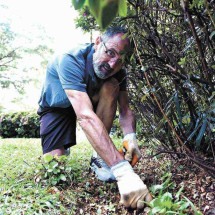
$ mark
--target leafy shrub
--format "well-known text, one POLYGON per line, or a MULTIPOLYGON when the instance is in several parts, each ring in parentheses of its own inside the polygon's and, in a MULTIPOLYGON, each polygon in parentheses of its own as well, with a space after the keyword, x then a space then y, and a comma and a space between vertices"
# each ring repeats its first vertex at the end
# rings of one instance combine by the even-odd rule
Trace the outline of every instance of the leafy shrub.
MULTIPOLYGON (((180 1, 133 1, 129 0, 127 3, 127 17, 116 17, 110 25, 124 26, 128 31, 127 37, 131 39, 134 45, 134 51, 125 67, 127 67, 128 86, 128 90, 132 107, 135 111, 138 120, 142 121, 140 126, 137 127, 137 132, 142 134, 139 136, 149 140, 157 140, 158 144, 155 150, 160 151, 164 150, 177 154, 177 157, 181 156, 181 151, 187 157, 215 178, 214 162, 215 140, 215 104, 214 100, 215 96, 215 67, 214 54, 215 40, 214 19, 212 15, 215 11, 213 6, 214 1, 183 1, 182 5, 180 1), (200 155, 200 153, 208 158, 207 163, 200 155)), ((77 26, 86 31, 89 29, 92 33, 93 28, 91 19, 86 19, 86 16, 91 16, 87 12, 82 10, 79 17, 76 20, 77 26)), ((92 15, 95 17, 94 13, 90 10, 92 15)), ((95 26, 96 31, 99 26, 95 26)), ((98 9, 101 9, 98 4, 98 9)))
POLYGON ((36 112, 19 112, 15 113, 11 113, 1 114, 0 117, 0 136, 4 138, 24 138, 22 137, 31 138, 37 138, 40 136, 39 133, 39 117, 36 112))
POLYGON ((49 154, 47 154, 41 160, 40 164, 41 164, 36 170, 35 182, 39 183, 39 182, 45 185, 48 185, 53 186, 57 185, 61 186, 62 185, 67 186, 65 185, 70 185, 75 178, 75 174, 72 173, 72 168, 69 164, 67 166, 68 160, 67 156, 53 156, 49 154))
POLYGON ((184 187, 182 186, 176 194, 174 196, 169 190, 173 191, 175 187, 175 184, 171 182, 171 173, 167 173, 162 177, 163 183, 159 185, 153 185, 150 189, 153 194, 155 197, 148 205, 150 206, 149 215, 159 214, 163 215, 174 214, 178 214, 182 215, 191 214, 188 212, 192 211, 192 214, 198 215, 202 215, 202 213, 196 209, 196 208, 190 200, 186 197, 182 195, 182 192, 184 187))

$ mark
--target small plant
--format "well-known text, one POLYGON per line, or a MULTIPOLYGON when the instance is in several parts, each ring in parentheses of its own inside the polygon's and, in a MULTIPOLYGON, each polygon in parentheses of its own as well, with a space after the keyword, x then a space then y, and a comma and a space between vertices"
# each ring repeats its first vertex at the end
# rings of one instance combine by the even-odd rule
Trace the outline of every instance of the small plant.
POLYGON ((35 181, 37 182, 41 182, 47 185, 49 184, 52 185, 70 185, 74 179, 75 175, 72 172, 72 168, 69 164, 68 166, 68 159, 66 156, 62 156, 58 157, 59 156, 53 156, 49 154, 47 154, 41 160, 41 164, 37 170, 36 171, 37 175, 36 173, 35 181))
POLYGON ((192 210, 192 214, 197 215, 202 215, 202 213, 198 211, 190 200, 184 196, 180 197, 184 187, 182 186, 177 193, 173 196, 168 190, 176 186, 174 184, 170 182, 171 175, 172 174, 168 173, 161 178, 166 180, 160 185, 155 185, 151 187, 151 191, 154 195, 158 195, 147 205, 149 205, 151 209, 148 213, 150 215, 158 214, 163 215, 177 214, 181 215, 185 215, 192 210), (191 209, 188 208, 192 207, 191 208, 191 209))

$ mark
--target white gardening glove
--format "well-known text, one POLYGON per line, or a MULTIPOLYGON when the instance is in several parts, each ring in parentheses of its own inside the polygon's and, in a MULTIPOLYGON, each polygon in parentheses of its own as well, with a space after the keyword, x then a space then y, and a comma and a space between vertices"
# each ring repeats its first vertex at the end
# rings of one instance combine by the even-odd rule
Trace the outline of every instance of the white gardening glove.
POLYGON ((135 133, 131 133, 126 135, 125 136, 123 140, 123 149, 121 149, 118 151, 122 154, 124 154, 124 158, 128 161, 129 161, 132 166, 133 166, 138 162, 141 157, 141 153, 138 147, 137 142, 136 135, 135 133))
POLYGON ((117 181, 118 186, 121 197, 120 202, 121 203, 126 207, 128 207, 140 209, 144 208, 144 202, 142 201, 150 202, 152 199, 151 195, 148 190, 147 187, 140 178, 133 170, 129 162, 125 160, 111 167, 111 169, 117 181))

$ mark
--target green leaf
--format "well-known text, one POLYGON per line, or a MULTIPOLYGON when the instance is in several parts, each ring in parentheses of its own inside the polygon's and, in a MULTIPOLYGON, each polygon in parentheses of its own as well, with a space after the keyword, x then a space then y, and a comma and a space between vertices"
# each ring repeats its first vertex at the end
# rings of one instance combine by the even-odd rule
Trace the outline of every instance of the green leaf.
POLYGON ((145 95, 141 97, 141 101, 142 103, 146 100, 148 95, 145 94, 145 95))
POLYGON ((54 170, 50 168, 46 170, 48 171, 46 172, 52 172, 54 170))
POLYGON ((52 185, 56 185, 58 181, 56 180, 58 179, 52 179, 51 182, 52 185))
POLYGON ((196 145, 198 149, 200 146, 200 144, 206 129, 208 121, 207 120, 206 114, 204 114, 203 117, 203 122, 200 130, 198 135, 196 139, 196 145))
POLYGON ((88 2, 88 6, 90 10, 90 11, 95 18, 98 19, 100 13, 101 7, 100 0, 89 0, 88 2))
POLYGON ((98 21, 98 22, 102 29, 105 29, 112 21, 116 16, 118 9, 118 2, 117 0, 113 0, 111 1, 106 1, 106 4, 103 4, 101 10, 100 15, 98 21))
POLYGON ((152 193, 155 194, 158 190, 162 190, 163 189, 163 185, 153 185, 151 188, 152 193))
POLYGON ((59 178, 61 179, 59 180, 66 181, 66 178, 64 174, 61 174, 59 178))
POLYGON ((178 95, 178 92, 176 92, 174 96, 174 100, 176 108, 176 110, 179 120, 179 125, 182 126, 182 115, 181 110, 180 103, 178 95))
POLYGON ((118 10, 120 16, 125 17, 127 14, 127 1, 125 0, 119 0, 119 10, 118 8, 119 12, 118 10))
POLYGON ((182 191, 184 188, 184 186, 182 186, 176 194, 175 196, 177 200, 178 200, 180 196, 182 191))
POLYGON ((183 215, 185 215, 180 213, 180 214, 178 212, 170 211, 166 211, 166 215, 167 213, 168 215, 171 214, 176 214, 183 215))
POLYGON ((174 203, 170 200, 165 200, 167 201, 162 202, 162 206, 168 209, 171 209, 173 204, 174 203))
POLYGON ((163 180, 169 180, 171 178, 172 174, 170 172, 166 172, 161 178, 163 180))
POLYGON ((58 162, 54 161, 53 160, 50 164, 50 167, 53 169, 57 167, 58 166, 58 162))
POLYGON ((187 141, 191 140, 191 139, 195 134, 197 131, 199 127, 199 123, 201 119, 201 117, 199 117, 196 121, 195 128, 194 129, 187 139, 187 141))
POLYGON ((72 167, 66 167, 65 170, 67 172, 71 172, 72 171, 72 167))
POLYGON ((190 118, 191 117, 187 115, 182 118, 182 123, 185 124, 189 124, 191 120, 190 118))
POLYGON ((183 58, 182 57, 178 63, 179 65, 183 66, 186 62, 186 57, 183 58))
POLYGON ((72 3, 75 9, 77 10, 82 8, 85 2, 85 0, 72 0, 72 3))
POLYGON ((164 208, 160 210, 159 213, 162 214, 166 214, 166 208, 164 208))
POLYGON ((46 163, 48 163, 53 160, 54 157, 50 154, 45 154, 43 158, 46 163))
POLYGON ((45 204, 50 208, 54 208, 54 206, 48 201, 46 201, 45 204))
POLYGON ((212 41, 212 37, 215 35, 215 31, 213 31, 210 35, 209 37, 212 41))
POLYGON ((57 174, 61 171, 59 169, 55 168, 54 170, 53 168, 53 173, 56 174, 57 174))
POLYGON ((192 209, 193 209, 195 215, 203 215, 199 210, 198 212, 196 208, 191 201, 186 197, 184 195, 184 199, 190 204, 192 209))
MULTIPOLYGON (((179 211, 178 210, 181 204, 181 202, 175 202, 177 203, 173 203, 171 209, 171 210, 175 211, 179 211)), ((177 201, 177 200, 176 199, 176 201, 177 201)))
POLYGON ((59 169, 64 170, 66 169, 65 166, 61 166, 63 165, 59 166, 59 169))
POLYGON ((185 202, 180 206, 179 210, 183 210, 182 211, 189 207, 190 203, 189 202, 185 202))
POLYGON ((172 199, 172 194, 168 192, 167 192, 163 194, 161 198, 162 201, 167 201, 172 199))
POLYGON ((151 210, 152 214, 157 214, 157 212, 159 212, 163 209, 159 207, 155 207, 151 210))

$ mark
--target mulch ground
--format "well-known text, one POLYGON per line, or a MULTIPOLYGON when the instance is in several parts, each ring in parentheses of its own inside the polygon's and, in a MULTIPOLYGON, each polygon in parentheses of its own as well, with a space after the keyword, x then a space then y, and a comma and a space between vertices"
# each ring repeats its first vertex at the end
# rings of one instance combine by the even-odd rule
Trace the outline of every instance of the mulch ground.
MULTIPOLYGON (((167 172, 172 173, 171 181, 175 186, 175 194, 183 185, 184 187, 182 194, 192 201, 196 208, 201 211, 205 215, 215 215, 215 179, 214 179, 202 170, 197 167, 187 160, 185 159, 174 160, 170 155, 165 154, 154 157, 145 156, 138 164, 135 168, 135 172, 138 173, 147 186, 150 186, 156 184, 161 184, 162 182, 161 177, 167 172)), ((120 197, 116 183, 104 183, 97 180, 92 173, 86 173, 82 176, 85 178, 84 182, 72 185, 72 189, 76 192, 80 194, 76 200, 76 214, 90 214, 88 215, 96 214, 115 215, 113 214, 121 215, 128 214, 132 215, 139 214, 147 214, 143 211, 129 210, 120 205, 119 206, 120 197)), ((142 153, 144 154, 144 149, 142 149, 142 153)), ((190 211, 186 214, 192 214, 190 211)))

